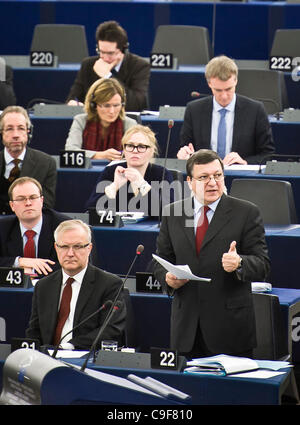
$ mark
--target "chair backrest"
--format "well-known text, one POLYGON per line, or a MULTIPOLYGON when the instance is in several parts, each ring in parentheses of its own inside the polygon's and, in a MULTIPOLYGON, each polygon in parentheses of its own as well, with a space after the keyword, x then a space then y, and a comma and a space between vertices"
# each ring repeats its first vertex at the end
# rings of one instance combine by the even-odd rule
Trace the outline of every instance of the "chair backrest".
POLYGON ((152 48, 152 53, 172 53, 175 58, 177 58, 180 65, 184 64, 189 65, 196 65, 207 64, 212 57, 212 48, 207 27, 179 25, 162 25, 157 28, 154 41, 152 48))
POLYGON ((271 49, 270 56, 283 56, 300 57, 300 29, 278 29, 275 33, 271 49))
POLYGON ((287 331, 284 326, 284 320, 280 306, 278 296, 272 294, 256 293, 252 293, 256 322, 256 331, 257 345, 254 351, 254 358, 259 359, 278 360, 283 359, 287 360, 290 356, 288 344, 288 338, 287 331))
POLYGON ((269 225, 275 224, 278 225, 285 225, 298 223, 293 193, 291 183, 286 181, 266 179, 260 178, 262 179, 234 179, 231 184, 230 195, 234 197, 247 200, 257 205, 261 212, 264 224, 269 225))
POLYGON ((128 288, 124 288, 123 291, 123 295, 126 307, 126 319, 124 341, 126 347, 133 348, 139 348, 139 344, 137 336, 136 323, 134 312, 131 300, 130 294, 128 288))
POLYGON ((49 24, 39 24, 35 26, 30 51, 53 51, 55 56, 58 56, 58 63, 80 63, 83 59, 89 55, 86 37, 85 27, 81 25, 50 24, 49 24))
POLYGON ((240 94, 262 102, 263 103, 268 114, 271 114, 282 111, 289 106, 286 86, 284 78, 284 73, 280 71, 269 70, 265 69, 240 69, 238 75, 238 81, 236 91, 240 94))

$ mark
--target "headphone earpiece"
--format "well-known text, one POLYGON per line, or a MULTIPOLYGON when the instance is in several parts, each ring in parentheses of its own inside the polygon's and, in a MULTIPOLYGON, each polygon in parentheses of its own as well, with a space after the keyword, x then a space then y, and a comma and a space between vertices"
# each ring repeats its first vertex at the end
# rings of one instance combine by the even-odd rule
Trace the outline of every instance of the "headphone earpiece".
POLYGON ((91 96, 90 103, 90 109, 93 111, 95 111, 97 107, 97 104, 95 100, 95 90, 97 89, 95 89, 91 96))

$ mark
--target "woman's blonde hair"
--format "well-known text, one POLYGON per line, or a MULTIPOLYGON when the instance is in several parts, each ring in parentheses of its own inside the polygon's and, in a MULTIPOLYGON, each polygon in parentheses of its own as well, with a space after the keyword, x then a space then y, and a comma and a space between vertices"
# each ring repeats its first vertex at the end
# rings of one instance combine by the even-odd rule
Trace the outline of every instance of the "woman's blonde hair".
POLYGON ((93 83, 86 94, 84 106, 86 112, 88 116, 86 120, 91 120, 96 121, 100 119, 97 112, 97 106, 108 102, 114 95, 119 94, 121 98, 122 105, 119 116, 123 121, 125 118, 125 106, 126 96, 125 91, 123 87, 119 82, 119 81, 113 78, 101 78, 93 83))
POLYGON ((154 150, 154 155, 152 156, 157 156, 158 154, 158 145, 156 137, 154 133, 148 126, 145 126, 138 124, 131 127, 127 130, 123 136, 121 143, 122 143, 122 147, 124 148, 124 146, 129 140, 132 135, 136 133, 141 133, 145 135, 145 136, 149 141, 151 145, 151 146, 154 150))

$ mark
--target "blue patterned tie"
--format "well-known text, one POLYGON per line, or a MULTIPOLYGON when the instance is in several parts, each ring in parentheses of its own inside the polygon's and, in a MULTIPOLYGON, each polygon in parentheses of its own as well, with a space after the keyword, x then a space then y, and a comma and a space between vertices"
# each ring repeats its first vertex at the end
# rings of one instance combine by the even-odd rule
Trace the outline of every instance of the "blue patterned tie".
POLYGON ((218 131, 217 152, 222 159, 224 159, 226 150, 226 123, 225 118, 227 110, 224 108, 219 110, 219 112, 221 116, 218 129, 218 131))

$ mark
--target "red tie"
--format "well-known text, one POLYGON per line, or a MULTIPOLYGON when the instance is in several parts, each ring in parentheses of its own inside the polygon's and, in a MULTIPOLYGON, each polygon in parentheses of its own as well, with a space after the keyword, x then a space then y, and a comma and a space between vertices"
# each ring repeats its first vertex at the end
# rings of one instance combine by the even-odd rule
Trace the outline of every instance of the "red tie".
POLYGON ((61 337, 61 333, 65 323, 69 315, 70 311, 70 305, 72 294, 72 288, 71 286, 74 281, 74 279, 69 277, 66 282, 65 288, 64 289, 62 295, 60 306, 58 314, 56 329, 55 331, 53 343, 54 345, 58 345, 60 341, 61 337))
POLYGON ((27 258, 36 258, 35 247, 34 237, 36 233, 36 232, 32 230, 28 230, 25 232, 26 238, 27 236, 27 241, 24 247, 24 257, 27 258))
POLYGON ((198 256, 199 254, 204 237, 206 232, 208 228, 208 225, 207 212, 210 208, 207 206, 205 206, 201 208, 201 214, 198 221, 196 233, 196 250, 198 256))

